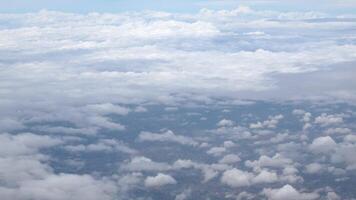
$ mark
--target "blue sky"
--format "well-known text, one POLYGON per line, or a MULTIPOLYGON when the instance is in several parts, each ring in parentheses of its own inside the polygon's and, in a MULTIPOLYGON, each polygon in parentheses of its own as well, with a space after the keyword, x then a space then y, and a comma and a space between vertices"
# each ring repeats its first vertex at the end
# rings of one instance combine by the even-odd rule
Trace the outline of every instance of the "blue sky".
POLYGON ((75 1, 67 0, 55 1, 43 0, 0 0, 0 12, 14 12, 18 13, 29 12, 35 12, 43 9, 60 11, 81 13, 94 12, 117 12, 132 11, 151 10, 173 12, 195 12, 201 8, 220 9, 232 9, 240 5, 245 5, 253 7, 256 9, 286 11, 299 11, 316 10, 331 13, 355 13, 356 1, 348 0, 344 1, 332 0, 323 1, 319 0, 306 1, 304 0, 300 1, 292 0, 288 1, 276 0, 199 0, 144 0, 146 1, 138 0, 73 0, 75 1))

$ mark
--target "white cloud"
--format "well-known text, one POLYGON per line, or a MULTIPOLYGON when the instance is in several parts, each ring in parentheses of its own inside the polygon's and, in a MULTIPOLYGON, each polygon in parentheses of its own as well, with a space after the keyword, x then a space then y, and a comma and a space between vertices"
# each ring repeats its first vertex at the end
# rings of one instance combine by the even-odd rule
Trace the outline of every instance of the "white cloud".
POLYGON ((260 156, 260 157, 258 160, 252 161, 249 160, 245 162, 245 165, 249 167, 258 168, 264 167, 283 168, 287 167, 293 164, 293 160, 284 157, 280 154, 276 154, 272 157, 271 157, 264 155, 260 156))
POLYGON ((314 123, 319 124, 322 126, 326 126, 338 124, 343 123, 343 118, 342 116, 334 115, 329 115, 325 113, 322 113, 320 116, 316 117, 314 123))
POLYGON ((107 114, 111 114, 126 115, 128 114, 130 110, 124 107, 116 105, 110 104, 112 103, 105 103, 101 104, 97 104, 87 105, 86 107, 89 112, 95 112, 106 115, 107 114))
POLYGON ((348 134, 352 132, 351 129, 347 128, 330 128, 326 130, 325 133, 329 135, 334 134, 348 134))
POLYGON ((229 164, 237 163, 237 162, 241 161, 240 157, 234 154, 230 154, 226 155, 219 161, 220 163, 229 164))
POLYGON ((225 152, 226 152, 226 148, 224 147, 214 147, 210 148, 207 152, 207 153, 215 156, 219 156, 225 152))
MULTIPOLYGON (((123 105, 153 102, 172 104, 189 99, 198 99, 202 101, 211 101, 212 97, 242 97, 263 98, 274 97, 279 94, 285 98, 297 98, 294 96, 317 96, 312 91, 305 95, 301 94, 304 90, 291 95, 277 91, 290 82, 280 83, 272 74, 286 74, 293 75, 323 71, 325 66, 335 65, 356 60, 354 44, 340 44, 339 39, 346 37, 343 31, 352 30, 354 22, 311 22, 300 20, 265 20, 271 18, 278 19, 304 19, 321 15, 314 12, 288 13, 261 11, 240 7, 232 11, 224 10, 218 11, 204 10, 196 14, 178 14, 150 12, 111 14, 90 13, 86 14, 63 13, 51 11, 23 14, 1 14, 0 19, 3 23, 0 30, 0 43, 1 57, 7 58, 1 62, 2 67, 0 84, 7 87, 2 92, 3 97, 0 103, 0 117, 8 119, 0 121, 1 127, 11 130, 21 128, 30 122, 45 123, 67 122, 74 125, 66 128, 78 129, 89 128, 95 132, 103 128, 123 131, 124 125, 116 121, 111 121, 103 115, 110 113, 124 115, 130 111, 123 105), (243 35, 243 33, 266 32, 267 40, 261 40, 254 34, 243 35), (319 33, 324 30, 334 30, 332 38, 328 33, 321 37, 319 33), (41 98, 38 94, 46 94, 46 99, 41 98), (223 42, 217 42, 221 37, 225 38, 223 42)), ((344 77, 352 80, 352 73, 338 74, 336 82, 341 83, 341 88, 331 89, 324 89, 321 84, 315 87, 321 88, 317 95, 345 99, 354 98, 353 89, 339 81, 344 77)))
POLYGON ((228 170, 224 172, 221 178, 221 182, 231 187, 242 187, 249 186, 253 177, 253 174, 251 173, 242 171, 238 169, 234 168, 235 169, 228 170))
POLYGON ((186 189, 188 190, 185 190, 181 193, 177 195, 176 194, 175 200, 184 200, 188 199, 191 195, 192 191, 191 189, 186 189))
POLYGON ((327 200, 339 200, 342 199, 338 196, 340 195, 338 195, 334 192, 330 191, 332 192, 328 192, 327 195, 327 200))
POLYGON ((139 135, 139 140, 142 141, 152 141, 169 142, 173 142, 185 145, 197 146, 198 144, 194 139, 185 136, 179 135, 174 134, 171 130, 169 130, 163 133, 157 133, 145 132, 141 132, 139 135))
POLYGON ((256 183, 273 183, 278 181, 278 177, 276 173, 274 172, 273 172, 266 170, 262 170, 257 176, 253 178, 253 182, 256 183))
POLYGON ((235 123, 231 120, 225 119, 220 120, 217 124, 217 125, 221 127, 226 126, 233 126, 234 124, 235 123))
POLYGON ((155 162, 148 158, 144 157, 140 156, 142 157, 135 157, 130 160, 131 161, 127 163, 122 165, 121 167, 123 170, 134 171, 163 171, 170 170, 171 168, 171 166, 169 164, 165 163, 155 162))
POLYGON ((335 141, 329 136, 324 136, 326 137, 319 137, 313 140, 314 141, 310 144, 309 148, 312 152, 317 153, 328 153, 335 149, 335 148, 337 145, 335 141))
POLYGON ((16 135, 4 134, 0 134, 0 156, 12 156, 31 155, 37 153, 41 148, 45 148, 54 146, 58 145, 62 143, 62 140, 48 136, 34 135, 36 134, 28 133, 24 133, 16 135))
POLYGON ((250 126, 251 129, 268 128, 275 128, 279 122, 280 120, 284 118, 282 114, 274 116, 270 116, 269 115, 268 120, 262 121, 264 122, 251 123, 250 126))
POLYGON ((112 139, 101 139, 96 143, 85 145, 81 144, 75 145, 67 145, 63 147, 64 149, 68 151, 79 152, 100 152, 98 151, 107 152, 113 152, 117 151, 129 154, 133 154, 137 153, 137 151, 129 147, 128 145, 116 140, 112 139))
POLYGON ((287 199, 294 200, 307 200, 318 199, 319 197, 320 196, 316 193, 302 193, 298 191, 293 187, 290 185, 286 185, 281 188, 277 189, 264 189, 263 192, 267 197, 270 200, 283 200, 287 199))
POLYGON ((171 176, 166 174, 159 173, 155 176, 150 177, 152 176, 146 178, 144 183, 146 187, 150 187, 154 188, 161 187, 166 185, 175 184, 177 183, 175 179, 171 176))
POLYGON ((28 199, 49 200, 68 199, 79 200, 83 199, 96 200, 102 199, 107 200, 111 200, 115 192, 116 188, 114 183, 108 180, 96 179, 89 175, 63 174, 55 174, 52 169, 48 164, 48 157, 40 152, 42 149, 54 147, 64 142, 62 140, 48 136, 37 135, 30 133, 17 134, 19 135, 0 134, 1 151, 0 156, 0 175, 2 178, 2 183, 0 187, 0 196, 5 199, 23 200, 28 199))
POLYGON ((310 174, 315 174, 322 173, 323 169, 324 169, 322 165, 318 163, 312 163, 305 166, 305 171, 310 174))

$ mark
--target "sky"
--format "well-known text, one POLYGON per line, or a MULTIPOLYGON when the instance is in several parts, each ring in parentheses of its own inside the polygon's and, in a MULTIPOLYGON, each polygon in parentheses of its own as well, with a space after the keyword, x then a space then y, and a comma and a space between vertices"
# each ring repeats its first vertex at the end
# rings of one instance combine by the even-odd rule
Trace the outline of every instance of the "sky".
POLYGON ((172 12, 195 12, 203 8, 220 9, 231 9, 240 5, 253 6, 257 9, 265 9, 284 11, 298 11, 317 10, 338 13, 346 12, 355 14, 356 3, 352 0, 313 0, 309 1, 301 0, 233 0, 173 0, 169 1, 163 0, 148 0, 144 1, 140 0, 133 0, 129 1, 125 0, 76 0, 72 1, 68 0, 55 1, 37 0, 30 0, 26 1, 20 0, 0 0, 0 12, 35 12, 43 9, 60 11, 81 13, 94 12, 113 12, 113 13, 129 11, 135 11, 150 10, 172 12))
POLYGON ((149 200, 160 199, 187 200, 191 199, 264 200, 312 200, 316 199, 335 200, 352 200, 356 198, 356 97, 356 24, 355 1, 324 0, 294 1, 267 0, 155 1, 42 1, 0 0, 0 200, 117 200, 136 199, 149 200))

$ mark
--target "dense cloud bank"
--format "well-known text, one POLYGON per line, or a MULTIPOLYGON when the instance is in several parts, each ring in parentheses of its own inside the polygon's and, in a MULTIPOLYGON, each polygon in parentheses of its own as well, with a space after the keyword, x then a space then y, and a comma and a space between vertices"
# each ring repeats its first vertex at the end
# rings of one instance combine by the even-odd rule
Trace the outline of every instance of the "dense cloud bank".
POLYGON ((194 14, 181 14, 147 11, 116 14, 102 13, 76 14, 42 10, 38 13, 16 14, 0 14, 0 199, 9 200, 58 200, 71 199, 76 200, 143 199, 272 199, 354 199, 356 195, 353 186, 356 182, 355 87, 356 39, 354 35, 356 19, 316 12, 289 12, 263 11, 241 6, 232 10, 203 10, 194 14))

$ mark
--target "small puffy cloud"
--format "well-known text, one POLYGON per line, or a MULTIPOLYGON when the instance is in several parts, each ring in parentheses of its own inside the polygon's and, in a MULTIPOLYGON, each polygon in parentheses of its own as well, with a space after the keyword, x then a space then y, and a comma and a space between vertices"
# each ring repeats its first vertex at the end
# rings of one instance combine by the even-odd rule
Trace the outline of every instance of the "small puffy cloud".
POLYGON ((172 169, 170 168, 172 167, 168 164, 167 163, 155 162, 148 158, 140 156, 141 157, 134 157, 131 161, 127 163, 122 165, 121 167, 123 170, 132 171, 164 171, 172 169))
POLYGON ((252 161, 249 160, 245 162, 245 165, 249 167, 258 168, 265 167, 284 168, 292 164, 293 162, 291 159, 283 157, 281 154, 276 154, 272 157, 271 157, 264 155, 260 156, 260 157, 258 160, 252 161))
POLYGON ((122 142, 112 139, 101 139, 96 143, 85 145, 81 144, 75 145, 67 145, 63 147, 65 150, 75 152, 114 152, 116 151, 125 153, 130 154, 135 154, 137 151, 131 148, 126 144, 122 142))
POLYGON ((307 112, 305 110, 299 109, 294 109, 292 112, 292 114, 297 115, 303 115, 307 112))
POLYGON ((341 200, 341 199, 339 195, 332 191, 328 192, 327 191, 326 199, 329 200, 341 200))
POLYGON ((233 126, 234 124, 235 123, 231 120, 225 119, 220 120, 217 124, 219 127, 229 126, 233 126))
POLYGON ((262 193, 270 200, 287 200, 285 199, 292 200, 310 200, 317 199, 319 198, 319 194, 315 193, 302 193, 298 191, 293 187, 290 185, 288 184, 278 189, 273 189, 267 188, 269 189, 264 189, 262 193))
POLYGON ((224 147, 214 147, 210 148, 207 152, 207 153, 215 156, 219 156, 225 152, 226 152, 226 148, 224 147))
POLYGON ((333 150, 334 150, 337 145, 335 141, 329 136, 325 136, 323 137, 319 137, 313 140, 313 141, 309 146, 309 148, 312 152, 317 153, 328 153, 333 150))
POLYGON ((159 173, 155 176, 150 176, 146 178, 144 182, 145 186, 151 188, 155 188, 163 186, 172 184, 176 184, 177 183, 175 179, 171 176, 166 174, 160 173, 159 173))
POLYGON ((238 155, 232 154, 227 154, 229 155, 225 155, 219 162, 219 163, 230 164, 236 163, 242 160, 240 158, 238 155))
POLYGON ((229 148, 235 146, 235 143, 231 141, 224 141, 223 145, 225 148, 229 148))
POLYGON ((341 128, 337 127, 339 128, 330 128, 325 131, 325 133, 329 135, 336 134, 348 134, 352 132, 352 130, 348 128, 341 128))
POLYGON ((309 174, 314 174, 321 173, 324 168, 321 164, 317 163, 312 163, 305 166, 305 172, 309 174))
POLYGON ((114 122, 110 119, 106 117, 98 116, 92 116, 87 118, 89 123, 99 127, 102 128, 114 130, 116 130, 120 131, 125 130, 125 126, 119 123, 115 122, 114 122))
POLYGON ((92 113, 94 112, 102 115, 113 114, 123 115, 127 115, 130 111, 129 109, 118 105, 116 105, 109 103, 104 103, 100 104, 94 104, 88 105, 86 106, 86 110, 92 113))
POLYGON ((249 127, 252 129, 270 128, 275 128, 281 119, 285 118, 284 117, 283 115, 279 114, 280 115, 273 116, 269 116, 267 120, 263 121, 264 122, 251 123, 249 127))
POLYGON ((163 133, 157 133, 145 132, 141 132, 138 137, 140 141, 150 141, 169 142, 174 142, 179 144, 186 145, 195 146, 199 144, 193 139, 189 137, 174 134, 171 130, 169 130, 163 133))
POLYGON ((262 170, 257 176, 253 178, 253 182, 256 183, 273 183, 278 181, 278 177, 276 173, 274 172, 273 172, 266 170, 262 170))
POLYGON ((188 199, 191 195, 192 191, 191 189, 187 189, 185 190, 179 194, 177 196, 176 194, 175 200, 184 200, 188 199))
POLYGON ((233 168, 233 169, 225 171, 222 176, 221 178, 221 182, 231 187, 241 187, 248 186, 250 185, 253 178, 253 174, 251 173, 239 170, 240 169, 233 168))
POLYGON ((311 119, 311 113, 304 111, 306 110, 298 109, 294 109, 292 112, 293 114, 298 116, 302 116, 301 121, 305 122, 309 122, 311 119))
POLYGON ((322 126, 327 126, 339 124, 343 123, 343 117, 339 115, 329 115, 325 113, 322 113, 321 115, 315 118, 314 123, 318 124, 322 126))

